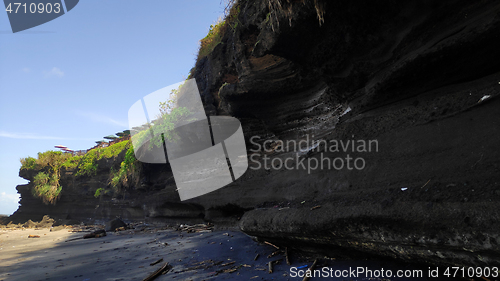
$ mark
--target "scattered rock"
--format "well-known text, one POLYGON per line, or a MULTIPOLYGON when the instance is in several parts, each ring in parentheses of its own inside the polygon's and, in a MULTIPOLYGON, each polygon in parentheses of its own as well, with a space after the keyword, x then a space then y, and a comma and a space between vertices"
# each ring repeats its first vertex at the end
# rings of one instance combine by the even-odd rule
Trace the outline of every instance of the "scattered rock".
POLYGON ((23 224, 23 227, 26 228, 35 228, 36 226, 36 225, 32 220, 28 220, 27 222, 23 224))
POLYGON ((37 225, 38 228, 48 228, 52 227, 55 222, 55 220, 46 215, 45 215, 42 220, 37 225))
POLYGON ((122 227, 126 228, 127 226, 121 219, 117 218, 114 219, 106 223, 105 231, 114 231, 122 227))
POLYGON ((48 216, 46 214, 40 222, 34 222, 31 220, 29 220, 22 225, 22 227, 27 228, 51 228, 55 221, 51 218, 48 216))
POLYGON ((64 226, 60 225, 62 226, 57 226, 50 229, 51 232, 59 231, 65 229, 65 226, 64 226))

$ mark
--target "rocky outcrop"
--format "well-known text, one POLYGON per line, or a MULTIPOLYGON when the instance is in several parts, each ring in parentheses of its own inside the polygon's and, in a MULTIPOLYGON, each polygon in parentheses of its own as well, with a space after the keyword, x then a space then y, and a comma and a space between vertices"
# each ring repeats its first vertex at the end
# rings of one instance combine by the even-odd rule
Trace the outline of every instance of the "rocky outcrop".
POLYGON ((111 218, 119 215, 125 219, 184 217, 218 220, 232 216, 240 218, 240 228, 247 233, 277 243, 286 243, 291 247, 320 249, 330 256, 345 256, 357 253, 379 255, 411 261, 459 265, 492 265, 500 263, 500 211, 500 149, 499 81, 500 67, 500 5, 494 1, 343 1, 282 1, 282 10, 276 10, 275 1, 241 1, 236 24, 232 25, 210 55, 199 60, 193 72, 198 84, 208 115, 231 115, 241 119, 249 153, 249 169, 243 176, 230 185, 209 194, 183 202, 179 199, 169 165, 142 165, 140 184, 116 198, 94 199, 92 191, 107 184, 105 164, 101 165, 97 177, 76 179, 69 175, 60 200, 56 206, 43 206, 31 199, 26 186, 17 187, 22 196, 20 209, 15 215, 45 211, 53 217, 68 215, 72 218, 111 218), (365 149, 358 147, 363 141, 377 145, 365 149), (302 147, 292 145, 302 141, 302 147), (314 163, 325 166, 313 168, 314 163))
MULTIPOLYGON (((149 219, 198 219, 203 216, 203 207, 193 204, 181 204, 178 194, 175 190, 175 183, 170 168, 166 165, 140 165, 140 178, 129 187, 122 188, 117 192, 110 186, 110 168, 118 170, 126 151, 124 151, 115 157, 109 159, 103 158, 97 161, 97 173, 92 176, 76 176, 75 171, 62 169, 60 184, 63 188, 60 197, 54 205, 43 203, 41 199, 34 197, 31 192, 32 188, 32 183, 16 186, 21 197, 19 209, 4 222, 23 223, 28 220, 40 220, 45 214, 64 223, 72 222, 101 223, 118 217, 128 221, 142 221, 149 219), (103 188, 103 195, 96 197, 95 193, 98 188, 103 188)), ((20 176, 32 182, 36 171, 28 170, 20 170, 20 176)))

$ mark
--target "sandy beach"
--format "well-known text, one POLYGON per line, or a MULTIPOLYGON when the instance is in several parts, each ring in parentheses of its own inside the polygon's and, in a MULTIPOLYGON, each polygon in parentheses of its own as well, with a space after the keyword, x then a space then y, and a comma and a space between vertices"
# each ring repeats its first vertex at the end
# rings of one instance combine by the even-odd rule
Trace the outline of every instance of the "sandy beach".
MULTIPOLYGON (((314 259, 292 251, 289 256, 291 265, 287 265, 284 249, 277 250, 275 245, 258 242, 241 232, 233 230, 214 230, 209 228, 189 226, 173 227, 143 226, 116 232, 108 232, 105 237, 72 240, 81 237, 96 228, 77 226, 36 229, 32 228, 22 229, 0 229, 0 281, 21 280, 77 280, 81 281, 122 280, 143 280, 168 262, 172 268, 159 276, 154 280, 303 280, 302 277, 292 276, 291 267, 306 269, 312 265, 314 259), (273 272, 269 273, 269 261, 277 261, 273 266, 273 272), (40 236, 36 238, 27 238, 31 235, 40 236)), ((340 271, 358 267, 364 267, 374 270, 414 270, 415 266, 384 261, 338 260, 320 257, 317 268, 328 267, 340 271)), ((363 276, 356 278, 327 278, 331 280, 425 280, 425 274, 423 278, 367 278, 363 276)), ((309 280, 324 280, 324 278, 314 277, 309 280)))
POLYGON ((163 229, 127 230, 119 232, 108 232, 106 237, 66 241, 72 239, 82 237, 86 232, 71 233, 66 229, 51 232, 50 229, 2 229, 0 233, 0 280, 142 280, 168 261, 172 269, 154 280, 249 280, 266 280, 286 278, 288 267, 276 264, 274 273, 268 274, 268 261, 281 258, 276 256, 270 258, 266 257, 277 250, 274 247, 256 242, 241 232, 233 231, 222 231, 186 233, 173 229, 163 229), (150 264, 163 258, 163 260, 152 266, 150 264), (28 238, 29 235, 41 236, 38 238, 28 238), (257 261, 253 260, 258 253, 260 257, 257 261))

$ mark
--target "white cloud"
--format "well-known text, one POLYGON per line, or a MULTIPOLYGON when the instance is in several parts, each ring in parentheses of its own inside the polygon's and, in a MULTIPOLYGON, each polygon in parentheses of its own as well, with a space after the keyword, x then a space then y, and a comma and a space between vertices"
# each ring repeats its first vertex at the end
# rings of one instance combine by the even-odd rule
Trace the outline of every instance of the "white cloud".
POLYGON ((20 198, 19 194, 8 194, 5 192, 1 192, 0 195, 0 202, 4 202, 13 203, 17 204, 20 198))
POLYGON ((46 136, 28 133, 15 133, 3 131, 0 130, 0 137, 10 138, 19 139, 28 139, 47 140, 67 140, 70 138, 65 138, 50 136, 46 136))
POLYGON ((27 67, 25 67, 21 70, 26 73, 32 72, 31 71, 31 69, 27 67))
POLYGON ((58 77, 60 78, 64 76, 64 72, 60 69, 56 67, 54 67, 49 71, 44 71, 45 76, 46 78, 51 77, 58 77))
POLYGON ((128 124, 127 122, 123 122, 112 118, 101 114, 91 112, 77 111, 76 110, 76 114, 85 118, 89 119, 94 122, 116 125, 121 127, 128 128, 128 124))

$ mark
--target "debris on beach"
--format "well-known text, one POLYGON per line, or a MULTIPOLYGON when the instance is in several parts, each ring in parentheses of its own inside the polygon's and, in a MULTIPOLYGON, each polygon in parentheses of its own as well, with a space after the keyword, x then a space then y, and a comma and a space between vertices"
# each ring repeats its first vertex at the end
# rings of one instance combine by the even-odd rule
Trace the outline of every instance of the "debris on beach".
POLYGON ((212 224, 208 223, 207 224, 203 224, 189 225, 180 225, 177 230, 182 232, 191 233, 210 232, 212 232, 214 228, 214 227, 212 224))
POLYGON ((230 261, 225 263, 222 261, 217 261, 217 262, 210 259, 204 261, 193 264, 193 266, 183 269, 179 271, 175 271, 174 273, 180 273, 201 269, 208 269, 216 266, 220 268, 219 269, 213 272, 213 276, 216 276, 222 273, 231 273, 236 272, 239 268, 244 267, 250 267, 252 266, 246 264, 242 264, 236 265, 236 261, 230 261))
POLYGON ((309 280, 312 275, 312 273, 314 269, 315 268, 317 263, 317 259, 316 259, 311 266, 306 272, 304 276, 303 281, 305 281, 309 280))
POLYGON ((28 235, 28 238, 40 238, 40 236, 38 235, 28 235))
POLYGON ((310 209, 311 211, 316 209, 321 208, 321 205, 316 205, 318 206, 315 206, 310 209))
POLYGON ((267 256, 267 258, 270 258, 280 253, 281 251, 282 250, 278 250, 274 252, 267 256))
POLYGON ((220 265, 222 266, 220 267, 223 267, 234 264, 236 262, 234 261, 230 262, 220 265))
POLYGON ((268 264, 268 272, 269 274, 273 273, 273 268, 275 264, 279 264, 282 260, 282 258, 272 261, 269 261, 268 264))
POLYGON ((163 258, 160 258, 160 259, 156 261, 151 263, 150 266, 156 265, 157 264, 163 261, 163 258))
POLYGON ((479 103, 484 102, 482 101, 486 100, 492 96, 488 95, 485 95, 477 102, 479 103))
POLYGON ((86 234, 82 237, 75 238, 64 241, 67 242, 82 239, 94 238, 98 238, 106 236, 106 231, 102 229, 98 230, 97 230, 88 234, 86 234))
POLYGON ((67 226, 61 225, 59 226, 57 226, 50 228, 50 232, 53 232, 63 230, 67 228, 67 226))
POLYGON ((83 238, 83 239, 92 238, 97 238, 106 236, 106 231, 104 230, 98 230, 93 232, 92 232, 89 234, 84 235, 83 238))
POLYGON ((160 268, 154 272, 144 279, 141 281, 149 281, 153 280, 160 275, 163 274, 167 273, 172 267, 173 266, 170 266, 168 262, 167 262, 160 268))
POLYGON ((279 250, 280 248, 277 246, 269 242, 265 241, 263 242, 266 244, 272 246, 279 250))

